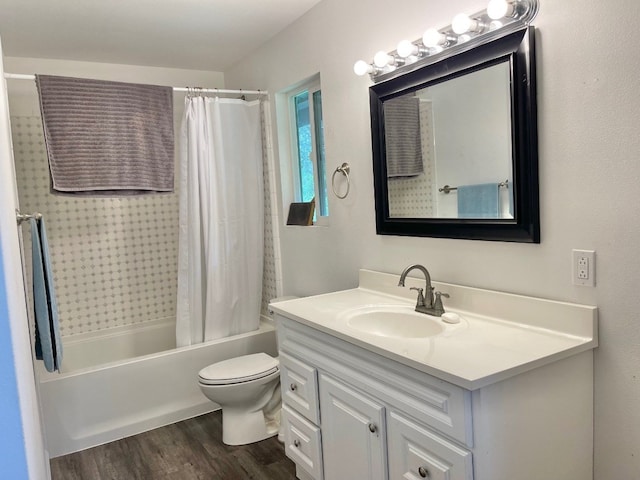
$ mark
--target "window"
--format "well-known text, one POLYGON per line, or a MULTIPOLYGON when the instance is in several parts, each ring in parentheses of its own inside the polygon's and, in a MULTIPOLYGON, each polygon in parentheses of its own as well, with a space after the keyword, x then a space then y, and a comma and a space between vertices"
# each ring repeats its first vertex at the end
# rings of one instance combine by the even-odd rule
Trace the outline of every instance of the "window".
POLYGON ((329 214, 326 175, 322 109, 320 84, 317 80, 303 85, 289 92, 288 97, 289 116, 291 127, 291 158, 295 201, 308 202, 315 199, 316 209, 313 222, 320 224, 325 223, 329 214))

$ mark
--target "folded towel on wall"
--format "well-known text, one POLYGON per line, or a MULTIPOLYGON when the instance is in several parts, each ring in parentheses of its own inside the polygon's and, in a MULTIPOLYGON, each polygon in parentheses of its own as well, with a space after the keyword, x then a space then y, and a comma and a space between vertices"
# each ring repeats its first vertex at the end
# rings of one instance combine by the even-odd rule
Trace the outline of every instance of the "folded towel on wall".
POLYGON ((42 75, 36 75, 46 145, 50 168, 52 191, 57 193, 93 195, 125 195, 155 192, 171 192, 174 187, 173 89, 167 87, 42 75))
POLYGON ((60 369, 62 361, 62 344, 60 336, 58 315, 49 250, 44 219, 30 219, 32 247, 33 289, 33 296, 35 311, 35 348, 36 358, 43 360, 46 370, 50 372, 60 369))
POLYGON ((499 205, 499 183, 487 183, 485 184, 479 184, 458 186, 457 190, 458 218, 500 218, 499 205))
POLYGON ((405 95, 384 102, 383 110, 384 115, 387 177, 403 177, 416 176, 424 172, 420 128, 419 98, 405 95))

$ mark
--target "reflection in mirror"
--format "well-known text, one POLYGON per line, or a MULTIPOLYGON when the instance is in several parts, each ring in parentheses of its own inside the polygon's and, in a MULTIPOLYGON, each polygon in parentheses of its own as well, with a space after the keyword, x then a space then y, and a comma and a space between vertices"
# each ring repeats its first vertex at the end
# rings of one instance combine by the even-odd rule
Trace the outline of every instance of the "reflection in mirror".
POLYGON ((472 47, 465 51, 430 63, 372 86, 370 91, 373 158, 377 233, 387 235, 410 235, 539 243, 539 218, 534 28, 529 27, 472 47))
POLYGON ((511 193, 512 173, 510 74, 509 63, 505 61, 392 99, 384 103, 385 133, 389 212, 390 217, 419 218, 513 218, 513 205, 511 193))

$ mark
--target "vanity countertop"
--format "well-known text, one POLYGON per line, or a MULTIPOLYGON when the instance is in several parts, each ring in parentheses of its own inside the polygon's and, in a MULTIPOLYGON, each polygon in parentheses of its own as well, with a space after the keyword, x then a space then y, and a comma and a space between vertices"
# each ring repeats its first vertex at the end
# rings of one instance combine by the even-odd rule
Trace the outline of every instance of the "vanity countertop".
POLYGON ((361 270, 359 288, 275 303, 271 307, 276 313, 378 354, 469 390, 474 390, 578 353, 597 347, 597 307, 580 305, 436 282, 432 283, 436 290, 451 294, 451 299, 445 299, 446 311, 459 314, 461 322, 457 324, 442 324, 444 331, 434 336, 423 338, 400 338, 377 335, 351 328, 344 319, 345 313, 365 307, 415 306, 415 293, 409 291, 409 287, 424 287, 424 279, 407 278, 406 288, 397 287, 398 275, 361 270))

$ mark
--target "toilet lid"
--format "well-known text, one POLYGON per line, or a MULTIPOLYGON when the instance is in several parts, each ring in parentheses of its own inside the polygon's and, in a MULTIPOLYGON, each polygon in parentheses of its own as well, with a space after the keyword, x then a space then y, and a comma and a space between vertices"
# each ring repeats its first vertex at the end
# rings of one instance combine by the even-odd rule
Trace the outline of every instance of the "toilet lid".
POLYGON ((202 369, 199 373, 199 378, 201 383, 209 385, 220 385, 246 382, 264 377, 278 371, 279 361, 265 353, 257 353, 233 358, 216 363, 202 369))

